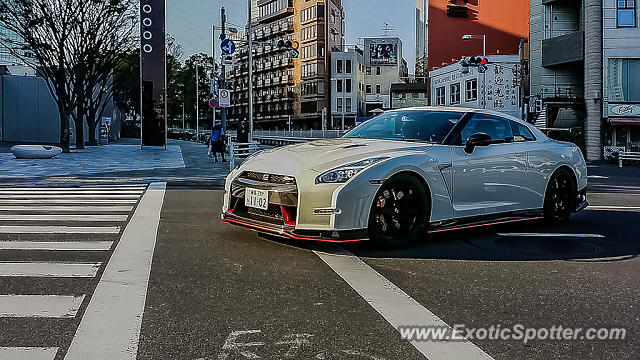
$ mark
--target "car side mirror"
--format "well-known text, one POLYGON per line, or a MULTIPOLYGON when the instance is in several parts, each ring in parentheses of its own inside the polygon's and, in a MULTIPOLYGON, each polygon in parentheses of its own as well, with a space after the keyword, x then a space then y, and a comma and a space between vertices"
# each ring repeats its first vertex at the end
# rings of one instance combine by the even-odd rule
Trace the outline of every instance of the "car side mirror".
POLYGON ((479 146, 489 146, 492 142, 492 138, 488 134, 482 133, 476 133, 468 138, 464 149, 467 154, 472 154, 475 148, 479 146))

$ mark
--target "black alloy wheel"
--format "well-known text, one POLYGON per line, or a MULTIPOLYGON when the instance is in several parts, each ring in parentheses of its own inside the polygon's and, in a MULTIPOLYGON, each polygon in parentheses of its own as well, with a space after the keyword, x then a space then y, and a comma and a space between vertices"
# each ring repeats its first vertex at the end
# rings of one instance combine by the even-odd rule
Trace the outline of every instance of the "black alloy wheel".
POLYGON ((547 188, 544 204, 544 218, 546 223, 551 224, 559 224, 566 223, 575 209, 576 190, 576 186, 570 173, 565 169, 560 169, 552 176, 547 188))
POLYGON ((430 208, 427 192, 421 182, 413 176, 404 174, 399 174, 386 181, 379 190, 374 199, 370 213, 368 230, 370 238, 377 244, 385 248, 403 248, 424 238, 428 229, 430 208))

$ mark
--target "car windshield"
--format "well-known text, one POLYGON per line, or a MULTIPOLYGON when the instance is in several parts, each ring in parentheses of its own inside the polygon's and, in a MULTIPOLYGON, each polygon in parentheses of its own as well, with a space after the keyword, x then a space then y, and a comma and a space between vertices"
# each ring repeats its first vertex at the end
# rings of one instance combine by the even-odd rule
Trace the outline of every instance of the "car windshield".
POLYGON ((390 140, 415 141, 419 142, 442 143, 451 130, 464 114, 460 112, 430 111, 425 110, 402 110, 398 111, 391 111, 372 118, 354 129, 343 136, 345 138, 360 138, 390 140))

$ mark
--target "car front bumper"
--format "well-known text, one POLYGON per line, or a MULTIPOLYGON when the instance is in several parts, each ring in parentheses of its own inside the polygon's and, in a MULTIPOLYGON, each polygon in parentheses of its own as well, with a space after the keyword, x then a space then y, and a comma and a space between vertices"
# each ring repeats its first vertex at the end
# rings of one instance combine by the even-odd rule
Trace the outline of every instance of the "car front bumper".
POLYGON ((577 193, 576 204, 576 208, 574 212, 577 213, 587 208, 589 205, 587 198, 587 191, 585 187, 584 189, 580 191, 577 193))

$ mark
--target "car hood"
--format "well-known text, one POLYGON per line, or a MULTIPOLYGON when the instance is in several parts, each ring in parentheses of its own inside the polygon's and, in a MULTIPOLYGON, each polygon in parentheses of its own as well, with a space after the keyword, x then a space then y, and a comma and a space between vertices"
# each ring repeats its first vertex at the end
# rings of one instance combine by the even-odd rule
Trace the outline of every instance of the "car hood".
POLYGON ((344 165, 366 159, 384 156, 394 157, 399 156, 408 152, 423 151, 430 149, 433 145, 429 144, 402 141, 367 139, 345 138, 338 139, 326 139, 265 150, 250 159, 243 164, 242 169, 246 170, 284 175, 296 176, 305 171, 310 171, 321 173, 335 168, 344 165))

